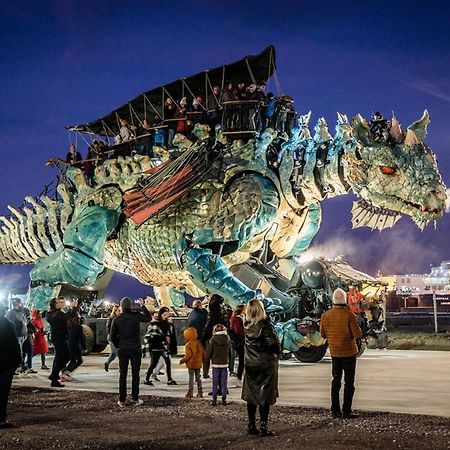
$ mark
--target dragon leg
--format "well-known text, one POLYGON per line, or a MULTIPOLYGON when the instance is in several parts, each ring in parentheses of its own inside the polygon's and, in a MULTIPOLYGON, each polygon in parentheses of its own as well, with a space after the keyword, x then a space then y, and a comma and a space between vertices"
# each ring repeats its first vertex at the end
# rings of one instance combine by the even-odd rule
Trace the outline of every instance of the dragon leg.
POLYGON ((47 301, 59 291, 60 283, 66 283, 79 288, 93 284, 104 268, 103 261, 105 244, 108 238, 117 225, 119 218, 121 193, 115 188, 110 187, 99 193, 95 193, 89 198, 78 205, 75 210, 74 215, 64 234, 63 243, 55 252, 48 257, 39 259, 30 274, 31 280, 31 286, 29 294, 29 302, 33 306, 45 309, 49 303, 45 304, 45 297, 47 301))
MULTIPOLYGON (((216 293, 222 296, 228 304, 234 308, 238 305, 249 301, 255 297, 255 291, 250 289, 233 275, 221 258, 217 255, 213 253, 211 249, 205 248, 189 248, 183 255, 185 271, 186 269, 193 279, 195 284, 202 288, 205 292, 216 293)), ((266 298, 263 302, 267 312, 279 311, 283 309, 279 300, 266 298)))

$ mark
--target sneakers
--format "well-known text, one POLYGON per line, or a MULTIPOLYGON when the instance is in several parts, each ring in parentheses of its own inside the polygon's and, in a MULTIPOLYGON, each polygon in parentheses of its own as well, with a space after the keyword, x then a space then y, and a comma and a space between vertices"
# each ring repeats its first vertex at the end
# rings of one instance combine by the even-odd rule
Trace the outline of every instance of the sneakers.
POLYGON ((217 400, 215 399, 214 398, 211 402, 211 406, 217 406, 217 400))
POLYGON ((248 424, 247 433, 249 435, 259 435, 259 429, 257 428, 255 423, 250 423, 248 424))
POLYGON ((229 376, 232 377, 237 377, 237 374, 233 372, 230 372, 229 376))
POLYGON ((124 408, 126 405, 126 403, 119 400, 117 403, 121 408, 124 408))
POLYGON ((45 364, 41 366, 41 370, 49 370, 49 366, 48 368, 45 364))
POLYGON ((27 372, 29 374, 37 374, 38 372, 36 370, 32 369, 28 369, 27 372))
POLYGON ((149 380, 146 380, 142 383, 145 385, 154 386, 153 382, 149 380))
POLYGON ((143 400, 139 399, 138 400, 134 400, 133 402, 133 406, 139 406, 143 404, 144 403, 143 400))
POLYGON ((333 419, 337 419, 342 418, 342 415, 340 411, 332 411, 332 415, 333 419))
POLYGON ((61 381, 52 381, 51 383, 51 387, 56 387, 60 388, 65 387, 65 385, 61 383, 59 382, 61 381))
POLYGON ((19 377, 22 378, 30 378, 30 374, 26 371, 23 371, 19 373, 19 377))
POLYGON ((190 399, 193 398, 193 393, 192 391, 188 391, 185 395, 185 399, 186 398, 190 399))
POLYGON ((203 393, 202 391, 198 391, 196 395, 197 398, 203 398, 203 393))
POLYGON ((221 404, 224 406, 228 405, 229 403, 226 399, 222 399, 221 404))
POLYGON ((104 365, 104 370, 107 372, 109 372, 109 364, 105 362, 104 365))
POLYGON ((160 380, 157 375, 153 374, 152 373, 151 378, 155 381, 160 382, 160 380))
POLYGON ((203 374, 203 379, 209 379, 210 378, 209 374, 203 374))
POLYGON ((178 385, 178 384, 175 380, 171 379, 173 380, 169 380, 167 383, 167 385, 178 385))
POLYGON ((359 418, 359 415, 352 412, 350 413, 343 413, 342 416, 343 419, 348 420, 355 419, 359 418))
POLYGON ((260 426, 259 435, 262 437, 273 437, 277 435, 272 431, 268 429, 267 424, 268 423, 261 422, 260 426))

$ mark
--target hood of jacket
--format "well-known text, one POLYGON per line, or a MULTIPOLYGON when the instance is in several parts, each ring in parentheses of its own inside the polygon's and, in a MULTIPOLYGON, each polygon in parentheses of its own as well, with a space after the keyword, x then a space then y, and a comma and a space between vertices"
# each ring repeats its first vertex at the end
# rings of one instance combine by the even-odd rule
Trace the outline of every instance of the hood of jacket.
POLYGON ((212 339, 215 343, 216 344, 220 346, 227 346, 229 341, 228 335, 226 331, 222 331, 213 335, 212 339))
POLYGON ((197 335, 197 330, 193 327, 189 327, 184 330, 183 335, 186 341, 188 342, 197 340, 198 336, 197 335))

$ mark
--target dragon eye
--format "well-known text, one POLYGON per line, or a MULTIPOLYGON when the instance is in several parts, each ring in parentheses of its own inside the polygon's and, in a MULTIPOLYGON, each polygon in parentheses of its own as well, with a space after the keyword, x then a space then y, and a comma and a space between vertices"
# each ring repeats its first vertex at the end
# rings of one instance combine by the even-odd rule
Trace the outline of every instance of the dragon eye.
POLYGON ((379 168, 382 174, 388 175, 392 175, 396 174, 397 171, 396 168, 387 166, 379 166, 379 168))

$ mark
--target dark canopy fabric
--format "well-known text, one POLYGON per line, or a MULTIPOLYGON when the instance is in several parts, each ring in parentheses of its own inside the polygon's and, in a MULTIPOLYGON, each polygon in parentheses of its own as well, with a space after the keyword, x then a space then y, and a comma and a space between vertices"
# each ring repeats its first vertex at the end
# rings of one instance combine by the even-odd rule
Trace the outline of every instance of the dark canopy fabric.
MULTIPOLYGON (((143 93, 122 106, 101 118, 85 124, 65 127, 71 131, 108 136, 113 136, 119 132, 119 119, 126 119, 131 123, 137 124, 145 118, 151 119, 157 113, 162 116, 162 106, 165 99, 169 96, 178 101, 183 97, 190 99, 200 94, 205 101, 212 92, 212 87, 216 85, 223 86, 226 81, 236 83, 240 81, 248 84, 266 81, 274 72, 276 68, 275 51, 274 46, 270 46, 257 55, 249 55, 238 61, 212 69, 206 70, 192 76, 174 81, 143 93)), ((212 108, 212 105, 205 105, 212 108)))

